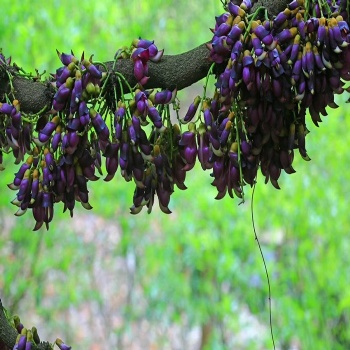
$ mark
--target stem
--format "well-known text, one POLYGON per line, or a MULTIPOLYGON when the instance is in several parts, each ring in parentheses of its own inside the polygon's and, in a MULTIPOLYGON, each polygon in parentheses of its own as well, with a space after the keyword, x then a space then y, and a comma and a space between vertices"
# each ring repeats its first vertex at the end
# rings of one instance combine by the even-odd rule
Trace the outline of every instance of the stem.
POLYGON ((258 15, 261 10, 264 10, 266 14, 266 8, 263 6, 261 6, 257 8, 254 13, 248 16, 248 21, 249 21, 247 29, 245 30, 244 37, 244 42, 249 34, 250 36, 250 32, 252 25, 253 21, 257 18, 258 15))
POLYGON ((266 263, 262 249, 258 238, 255 225, 254 212, 254 198, 256 182, 256 179, 255 179, 253 187, 252 195, 251 200, 251 217, 253 230, 256 242, 257 242, 264 266, 266 276, 268 284, 268 289, 269 311, 269 320, 271 337, 273 345, 273 349, 275 350, 276 349, 273 331, 272 314, 271 292, 271 287, 270 282, 269 275, 266 263))
POLYGON ((213 62, 206 76, 205 85, 204 83, 203 89, 203 93, 199 107, 196 112, 196 114, 199 114, 199 116, 196 118, 194 118, 194 123, 198 123, 197 122, 200 118, 200 112, 201 114, 203 103, 206 99, 206 93, 209 80, 210 76, 213 74, 213 70, 215 66, 215 62, 213 62))
MULTIPOLYGON (((241 158, 241 152, 240 137, 239 133, 238 116, 236 115, 235 119, 236 135, 236 139, 238 147, 238 160, 240 176, 240 184, 242 191, 242 200, 240 204, 245 202, 244 197, 244 191, 243 186, 244 184, 242 167, 241 158)), ((237 115, 239 112, 239 111, 236 107, 236 110, 234 111, 237 115)))

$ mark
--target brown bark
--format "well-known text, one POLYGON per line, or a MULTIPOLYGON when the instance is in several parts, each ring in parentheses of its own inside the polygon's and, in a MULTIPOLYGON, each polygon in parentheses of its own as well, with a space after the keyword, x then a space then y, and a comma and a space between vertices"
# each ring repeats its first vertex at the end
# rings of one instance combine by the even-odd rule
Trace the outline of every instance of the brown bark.
MULTIPOLYGON (((176 87, 179 90, 183 89, 205 77, 210 67, 211 63, 208 57, 210 52, 204 43, 198 47, 187 52, 177 55, 164 55, 159 63, 149 62, 149 72, 150 78, 145 88, 167 88, 172 89, 176 87)), ((48 110, 51 106, 54 93, 54 90, 50 82, 39 82, 24 78, 25 77, 16 76, 16 72, 13 68, 13 73, 14 77, 13 81, 14 93, 15 98, 19 100, 21 105, 21 110, 27 113, 37 113, 46 106, 48 110)), ((117 61, 116 70, 123 75, 130 85, 133 86, 137 83, 133 73, 133 62, 129 59, 121 59, 117 61)), ((0 75, 0 101, 4 102, 5 93, 10 94, 10 86, 7 74, 3 72, 0 75)), ((112 72, 113 61, 105 63, 108 71, 112 72)))

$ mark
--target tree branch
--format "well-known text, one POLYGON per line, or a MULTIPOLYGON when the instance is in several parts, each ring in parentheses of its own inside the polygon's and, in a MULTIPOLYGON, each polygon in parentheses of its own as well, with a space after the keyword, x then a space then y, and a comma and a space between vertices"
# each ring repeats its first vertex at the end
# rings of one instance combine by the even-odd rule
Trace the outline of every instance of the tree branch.
MULTIPOLYGON (((183 89, 205 77, 210 67, 209 52, 205 44, 203 44, 198 47, 182 54, 174 55, 164 55, 159 63, 149 62, 149 72, 150 78, 145 88, 165 88, 172 89, 176 87, 179 90, 183 89)), ((13 71, 14 78, 13 80, 14 96, 21 102, 21 110, 27 113, 37 113, 45 107, 50 108, 54 94, 54 90, 50 82, 38 82, 15 75, 17 71, 13 71)), ((116 70, 123 75, 128 83, 133 87, 137 82, 133 73, 133 62, 129 59, 118 59, 116 66, 116 70)), ((0 76, 0 101, 5 102, 5 93, 9 94, 11 90, 8 75, 3 72, 0 76)), ((106 62, 107 71, 112 71, 114 61, 106 62)))
POLYGON ((0 298, 0 338, 1 340, 7 347, 12 349, 16 341, 17 334, 18 334, 14 328, 10 326, 10 325, 6 317, 2 302, 0 298))

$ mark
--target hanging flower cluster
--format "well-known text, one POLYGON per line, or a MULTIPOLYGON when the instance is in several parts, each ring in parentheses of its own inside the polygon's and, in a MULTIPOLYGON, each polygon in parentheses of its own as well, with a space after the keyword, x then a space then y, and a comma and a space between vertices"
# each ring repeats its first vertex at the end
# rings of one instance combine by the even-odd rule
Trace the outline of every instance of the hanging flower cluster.
MULTIPOLYGON (((35 230, 39 229, 45 222, 47 228, 53 217, 54 211, 54 203, 62 201, 64 205, 64 210, 68 209, 72 217, 75 201, 79 201, 87 209, 91 209, 88 199, 87 181, 96 179, 94 174, 95 168, 100 166, 99 159, 91 155, 95 151, 100 152, 98 140, 108 138, 109 131, 100 115, 87 107, 87 101, 94 100, 99 95, 101 83, 105 75, 90 60, 86 60, 83 55, 80 61, 72 54, 64 54, 58 53, 60 59, 64 66, 58 69, 54 77, 57 90, 54 96, 52 110, 39 116, 37 120, 33 120, 28 124, 33 127, 35 123, 35 132, 25 133, 24 146, 18 144, 22 161, 25 152, 21 152, 22 148, 30 154, 15 175, 14 181, 8 186, 14 190, 18 190, 16 197, 11 203, 19 207, 16 216, 23 215, 30 208, 36 221, 35 230), (87 132, 92 125, 95 132, 87 132)), ((28 123, 18 121, 17 129, 24 131, 28 123)), ((17 141, 13 134, 13 126, 12 124, 11 135, 8 139, 17 141)), ((17 108, 18 104, 14 104, 11 114, 17 108)))
POLYGON ((230 189, 230 182, 237 177, 235 170, 232 174, 232 153, 238 161, 242 176, 239 183, 253 184, 259 166, 266 180, 279 189, 278 180, 282 169, 287 173, 294 173, 293 165, 294 149, 298 149, 304 159, 309 160, 305 146, 305 136, 308 132, 306 125, 306 112, 310 111, 312 121, 317 125, 321 120, 320 115, 327 115, 325 106, 337 107, 334 101, 334 95, 344 92, 344 81, 350 80, 350 38, 345 9, 346 1, 313 1, 295 0, 272 20, 265 18, 265 8, 258 8, 252 15, 247 14, 251 7, 251 1, 232 1, 227 3, 227 12, 217 17, 212 41, 209 46, 211 59, 216 63, 227 65, 216 81, 217 92, 211 102, 218 106, 215 113, 211 109, 210 128, 206 125, 210 146, 214 151, 219 145, 224 131, 226 147, 221 155, 215 154, 215 162, 220 162, 220 177, 214 176, 216 180, 221 179, 230 189), (231 116, 233 111, 236 123, 234 128, 231 116))

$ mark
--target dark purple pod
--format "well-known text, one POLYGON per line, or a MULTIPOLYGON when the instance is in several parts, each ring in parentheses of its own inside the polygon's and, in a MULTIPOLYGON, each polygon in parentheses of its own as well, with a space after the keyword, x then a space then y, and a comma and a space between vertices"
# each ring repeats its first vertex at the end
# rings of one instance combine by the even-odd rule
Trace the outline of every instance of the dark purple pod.
POLYGON ((142 48, 137 48, 132 52, 131 57, 134 62, 138 60, 141 60, 144 65, 150 58, 150 54, 148 49, 142 48))
POLYGON ((190 122, 193 118, 195 115, 199 105, 201 101, 201 100, 200 96, 197 96, 194 100, 189 107, 187 112, 183 120, 185 122, 190 122))
POLYGON ((252 7, 252 1, 250 0, 242 0, 241 5, 240 3, 240 7, 246 11, 249 11, 252 7))
POLYGON ((230 13, 234 16, 239 16, 243 18, 245 17, 246 13, 242 8, 235 4, 231 1, 228 4, 228 9, 230 13))
POLYGON ((122 123, 120 120, 119 122, 115 122, 114 124, 115 130, 115 139, 120 141, 122 137, 122 131, 123 131, 122 127, 122 123))
POLYGON ((184 146, 195 147, 196 143, 195 138, 195 133, 191 131, 185 131, 181 136, 181 138, 178 144, 180 145, 178 146, 184 146))
POLYGON ((63 67, 63 69, 62 70, 58 70, 56 76, 56 86, 59 87, 67 81, 68 81, 70 77, 74 76, 76 70, 75 63, 71 62, 68 66, 63 67))
POLYGON ((24 176, 20 184, 19 190, 17 194, 17 199, 21 202, 24 198, 28 190, 29 192, 31 183, 30 178, 30 171, 31 170, 27 169, 24 174, 24 176))
POLYGON ((330 21, 329 31, 330 33, 333 37, 338 46, 343 47, 345 47, 349 45, 344 39, 344 37, 343 37, 340 29, 339 24, 335 18, 332 18, 330 21))
POLYGON ((73 166, 74 165, 69 165, 65 164, 65 168, 66 182, 66 186, 67 188, 71 188, 74 184, 75 178, 75 170, 73 166))
POLYGON ((183 169, 187 171, 191 169, 195 163, 197 155, 197 148, 195 147, 185 147, 185 149, 180 152, 187 165, 190 165, 190 167, 187 166, 187 168, 185 165, 183 169))
POLYGON ((118 157, 113 157, 111 158, 107 158, 106 161, 106 165, 107 175, 104 180, 105 181, 110 181, 114 176, 117 170, 119 162, 118 161, 118 157))
POLYGON ((240 23, 233 25, 230 31, 227 35, 227 36, 233 43, 237 41, 240 38, 244 28, 245 28, 245 25, 243 21, 240 22, 240 23))
POLYGON ((129 124, 127 130, 130 141, 133 145, 136 144, 137 140, 137 137, 135 129, 133 125, 134 124, 129 124))
POLYGON ((70 54, 61 53, 56 49, 57 54, 63 65, 67 66, 71 63, 77 63, 80 61, 74 56, 73 52, 70 54))
POLYGON ((40 132, 38 136, 39 141, 44 144, 49 140, 51 136, 49 135, 44 134, 40 132))
POLYGON ((212 48, 214 52, 215 53, 224 57, 226 57, 229 52, 230 52, 231 48, 231 47, 227 42, 227 37, 224 36, 220 37, 216 37, 214 36, 212 43, 212 48))
POLYGON ((225 127, 221 134, 220 135, 219 139, 220 145, 221 147, 225 147, 227 144, 228 138, 230 134, 232 125, 232 122, 229 120, 228 120, 225 125, 225 127))
POLYGON ((140 118, 134 115, 133 116, 131 121, 137 138, 138 138, 140 133, 141 127, 141 123, 140 118))
POLYGON ((54 100, 61 104, 66 103, 71 93, 72 88, 73 86, 73 82, 72 78, 68 78, 70 79, 68 80, 61 85, 56 92, 54 96, 54 100))
MULTIPOLYGON (((319 26, 317 32, 317 37, 316 41, 318 47, 323 46, 325 39, 325 38, 327 34, 326 28, 324 24, 320 25, 319 26)), ((320 21, 322 20, 321 18, 320 21)))
POLYGON ((20 130, 21 128, 22 119, 21 114, 22 113, 19 112, 15 113, 15 114, 11 116, 11 121, 12 125, 15 129, 20 130))
POLYGON ((100 140, 107 141, 109 137, 109 130, 106 124, 101 115, 94 110, 92 109, 91 108, 89 113, 91 118, 91 122, 100 140))
MULTIPOLYGON (((78 103, 81 101, 82 93, 83 92, 82 79, 81 72, 79 71, 77 71, 75 76, 75 80, 73 90, 75 97, 75 102, 78 103)), ((73 93, 72 94, 73 96, 73 93)))
POLYGON ((229 184, 230 186, 235 188, 236 186, 237 188, 239 187, 240 177, 240 173, 239 168, 233 165, 229 169, 229 184))
POLYGON ((243 70, 242 76, 244 84, 247 85, 253 80, 251 74, 251 68, 249 67, 244 67, 243 70))
POLYGON ((82 125, 81 121, 81 117, 79 118, 75 118, 69 119, 68 123, 67 124, 67 128, 72 130, 77 131, 82 125))
POLYGON ((302 0, 294 0, 288 4, 288 9, 292 10, 292 11, 298 8, 299 7, 304 5, 304 1, 302 0))
POLYGON ((229 13, 224 13, 219 16, 215 16, 216 24, 218 26, 223 23, 226 22, 230 15, 229 13))
POLYGON ((279 44, 282 44, 293 39, 297 33, 297 29, 294 27, 290 28, 283 29, 280 33, 279 32, 276 36, 278 40, 279 44))
POLYGON ((199 126, 200 130, 197 136, 198 148, 198 158, 201 164, 202 169, 204 170, 212 168, 212 164, 209 161, 211 155, 209 139, 209 133, 205 131, 204 126, 199 126))
POLYGON ((213 116, 209 108, 208 108, 204 110, 203 114, 205 126, 206 126, 207 130, 210 130, 214 121, 213 116))
POLYGON ((142 39, 141 38, 133 40, 132 44, 136 47, 139 48, 147 49, 152 45, 154 45, 154 40, 150 41, 152 40, 142 39))
POLYGON ((153 100, 152 100, 154 104, 165 104, 170 103, 170 102, 172 98, 172 94, 170 90, 161 90, 163 91, 156 92, 154 95, 154 96, 153 100))
POLYGON ((313 50, 314 62, 318 70, 322 71, 326 70, 326 68, 323 63, 321 56, 316 46, 313 46, 313 50))
POLYGON ((294 42, 293 42, 291 51, 290 56, 288 60, 289 65, 290 64, 293 64, 296 60, 298 58, 300 45, 300 36, 301 35, 297 34, 294 39, 294 42))
POLYGON ((57 131, 56 129, 55 135, 54 133, 52 140, 51 141, 51 147, 53 152, 55 152, 58 148, 58 146, 61 141, 61 134, 60 127, 57 131))
POLYGON ((213 174, 215 179, 216 179, 220 178, 223 174, 224 170, 224 157, 217 157, 214 162, 213 165, 213 174))
POLYGON ((31 189, 31 199, 30 203, 33 204, 35 201, 39 192, 40 181, 39 180, 39 172, 36 168, 33 173, 33 179, 31 189))
POLYGON ((155 107, 151 106, 150 106, 148 110, 148 117, 149 117, 156 128, 161 129, 163 126, 162 120, 157 109, 155 107))
POLYGON ((145 70, 144 65, 141 60, 142 59, 138 59, 134 61, 134 74, 135 78, 139 81, 141 81, 144 76, 145 78, 145 70))
POLYGON ((333 68, 332 64, 330 60, 330 55, 328 49, 329 48, 323 47, 321 55, 322 61, 325 67, 329 69, 331 69, 333 68))
POLYGON ((14 184, 15 186, 19 186, 23 178, 26 171, 31 168, 33 161, 33 156, 29 156, 26 161, 27 162, 23 163, 18 171, 15 175, 14 184))
POLYGON ((308 19, 305 24, 306 28, 306 30, 307 34, 316 33, 318 29, 319 25, 319 19, 314 17, 312 17, 308 19))
POLYGON ((69 131, 67 134, 68 141, 67 142, 69 146, 69 147, 76 148, 79 143, 80 139, 80 137, 77 133, 76 131, 69 131))
MULTIPOLYGON (((254 33, 261 41, 271 33, 262 25, 260 24, 256 26, 253 31, 254 33)), ((254 23, 256 23, 255 21, 254 23)))
POLYGON ((50 183, 53 179, 52 175, 48 167, 43 167, 42 172, 42 184, 44 187, 44 189, 46 185, 47 189, 50 185, 50 183))
POLYGON ((7 103, 0 103, 0 113, 7 114, 7 115, 11 115, 12 111, 16 108, 14 106, 7 103))
POLYGON ((217 29, 214 31, 214 35, 219 37, 221 36, 225 36, 230 32, 232 25, 232 18, 233 17, 229 17, 227 21, 219 25, 217 29), (231 20, 229 19, 231 18, 231 20))
POLYGON ((51 135, 56 128, 60 121, 60 117, 58 116, 54 116, 51 121, 47 122, 43 129, 40 130, 40 133, 48 136, 52 136, 51 135))
POLYGON ((276 17, 274 18, 273 23, 273 28, 276 29, 280 28, 290 16, 290 11, 287 10, 289 9, 287 9, 282 12, 278 13, 276 17))
POLYGON ((102 73, 94 64, 89 61, 85 59, 82 62, 83 66, 85 66, 85 67, 91 75, 93 77, 100 79, 102 78, 102 73))
POLYGON ((79 113, 79 117, 80 117, 89 113, 89 110, 87 106, 85 101, 81 101, 79 104, 78 113, 79 113))
POLYGON ((264 50, 260 39, 253 33, 251 36, 251 42, 253 46, 255 53, 259 60, 263 58, 262 55, 263 55, 265 51, 264 50))
POLYGON ((243 155, 247 157, 251 154, 251 144, 244 140, 242 141, 241 142, 241 146, 240 148, 243 155))
POLYGON ((53 100, 53 109, 56 111, 63 111, 65 107, 66 103, 64 102, 58 102, 55 100, 53 100))
POLYGON ((52 171, 54 168, 56 164, 52 153, 47 149, 44 150, 44 151, 46 166, 52 171))
POLYGON ((328 29, 328 33, 329 45, 331 50, 336 53, 341 53, 342 51, 339 47, 334 35, 334 27, 329 27, 328 29))
POLYGON ((231 51, 231 59, 234 64, 239 57, 243 50, 243 43, 241 41, 237 41, 234 45, 231 51))

